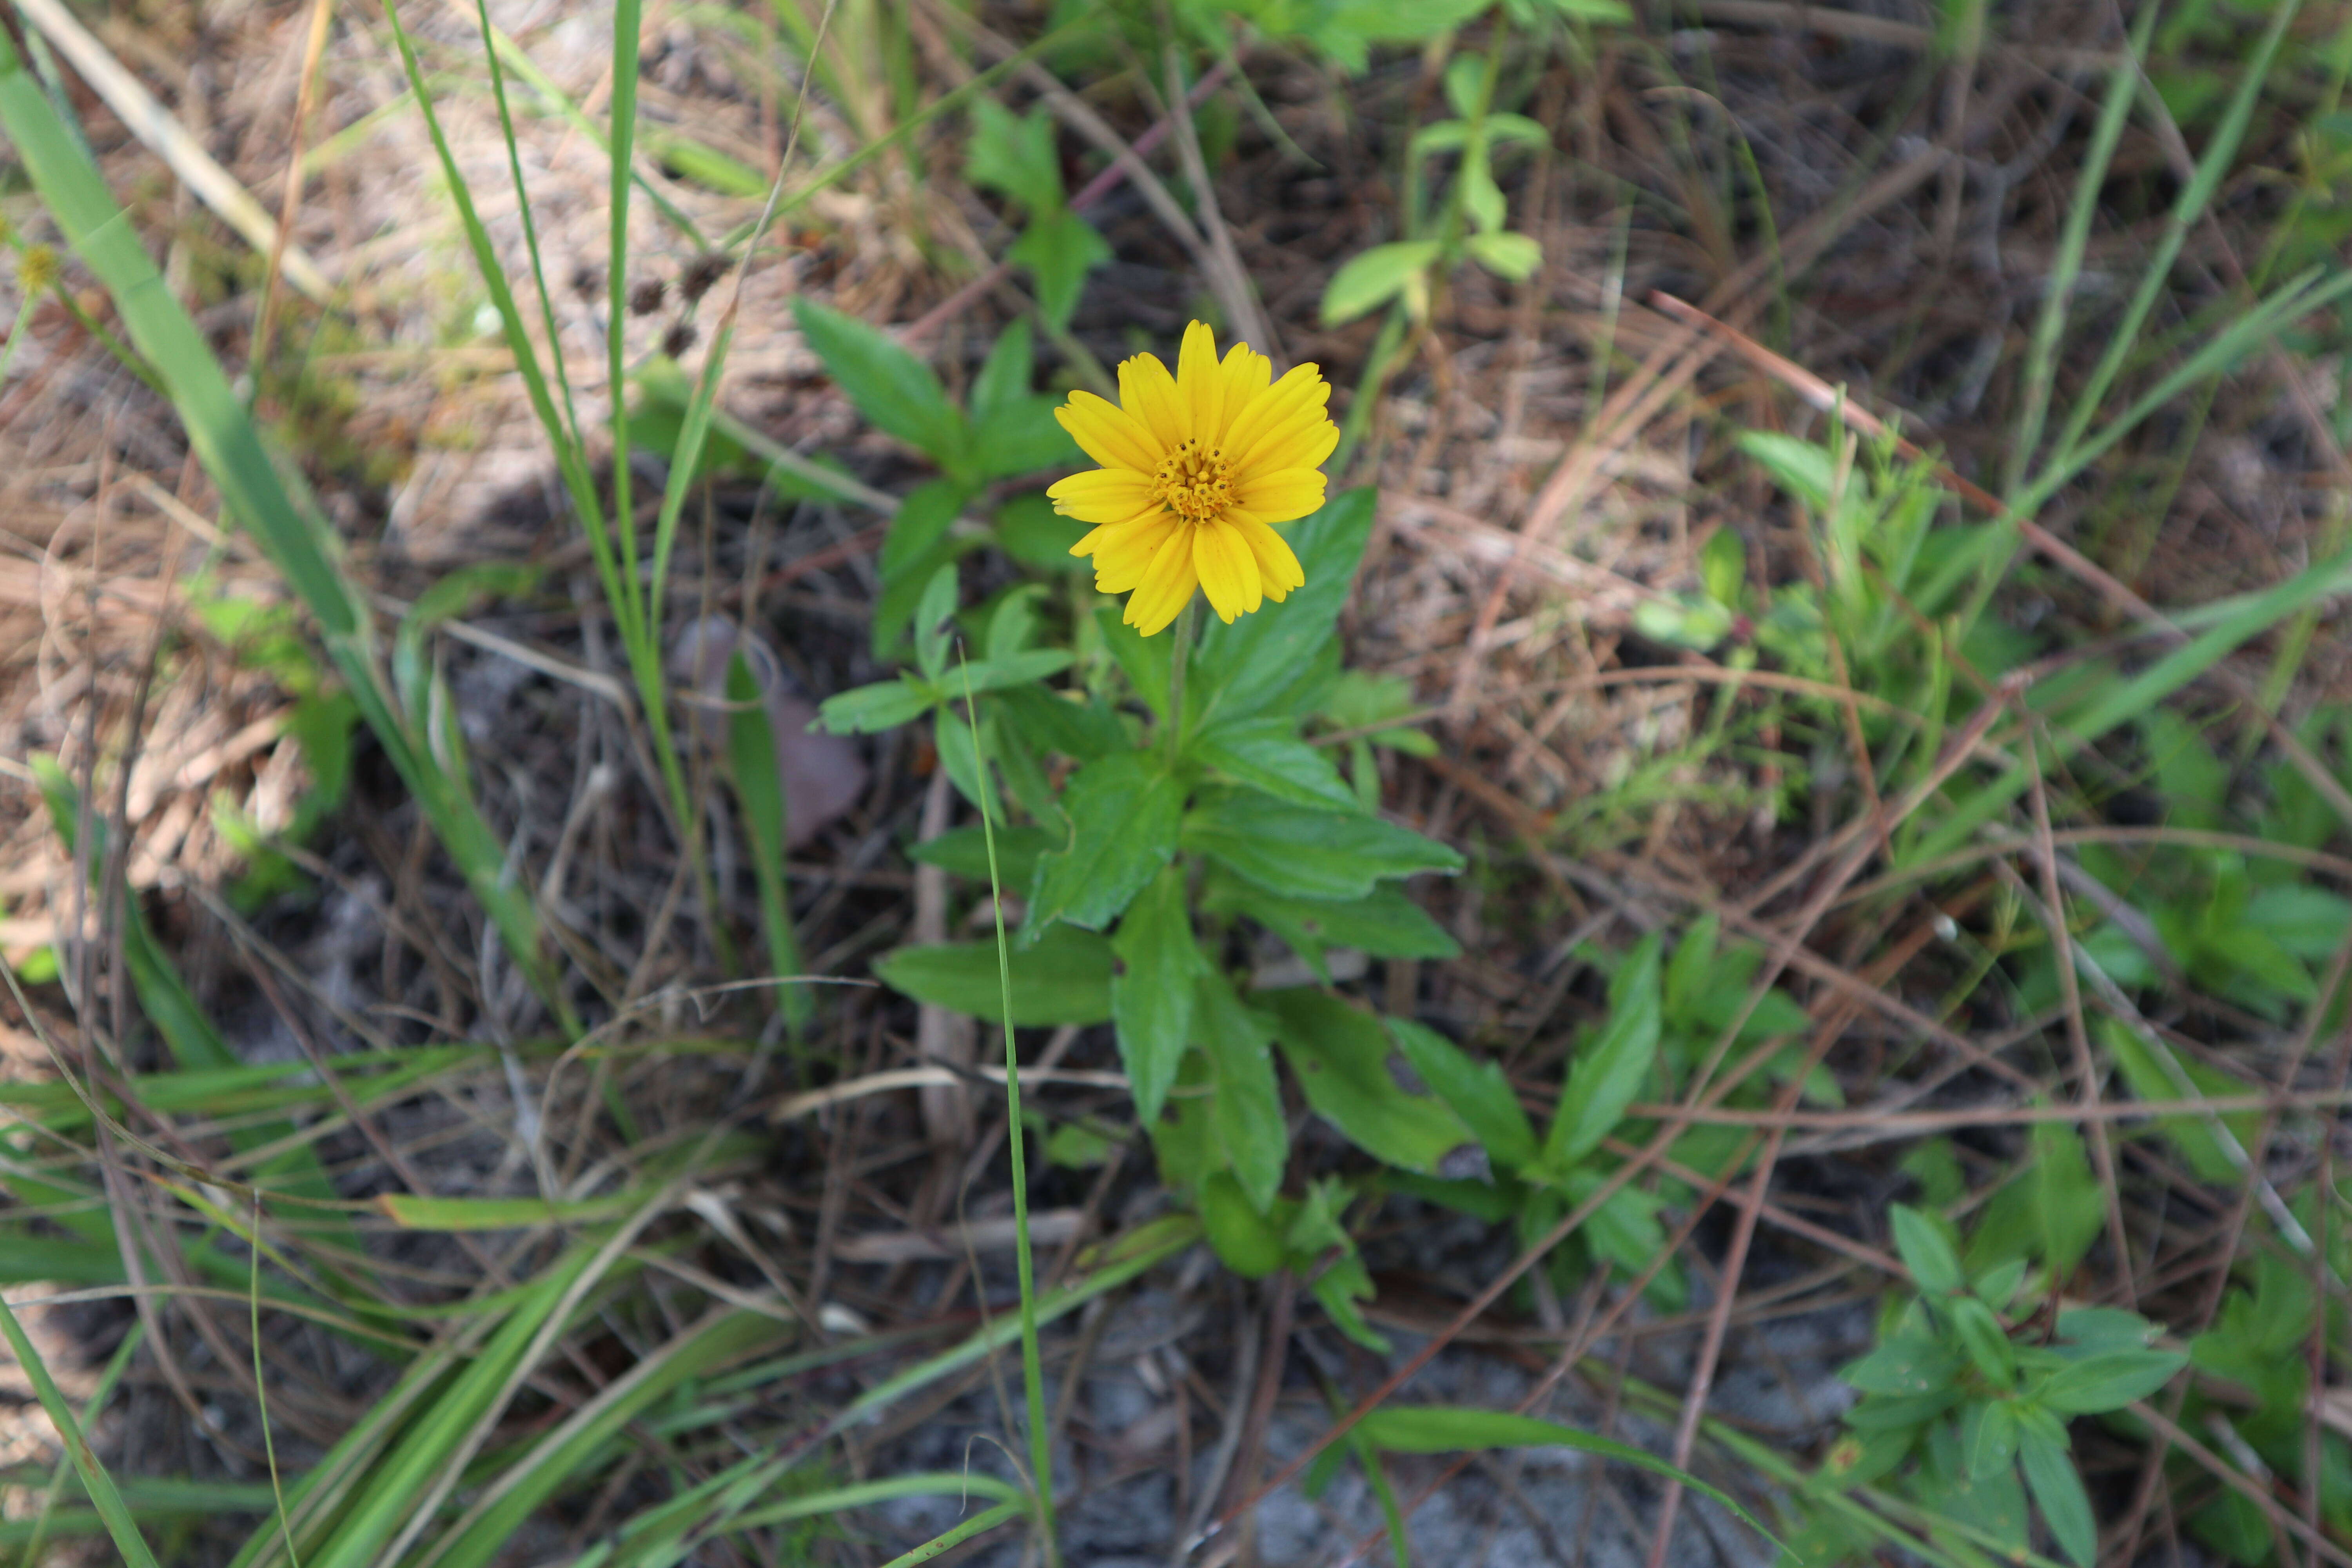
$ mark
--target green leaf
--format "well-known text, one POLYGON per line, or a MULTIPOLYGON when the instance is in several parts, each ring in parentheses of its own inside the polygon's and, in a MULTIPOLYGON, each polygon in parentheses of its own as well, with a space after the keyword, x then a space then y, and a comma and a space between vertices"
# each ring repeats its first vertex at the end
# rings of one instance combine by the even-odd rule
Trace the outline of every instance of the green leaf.
POLYGON ((1074 574, 1090 569, 1087 558, 1071 555, 1069 547, 1085 534, 1087 527, 1055 511, 1050 499, 1042 491, 1029 491, 1010 498, 997 510, 994 522, 998 545, 1013 559, 1034 570, 1046 573, 1074 574))
POLYGON ((1187 1045, 1202 962, 1186 902, 1185 879, 1180 868, 1163 868, 1130 904, 1111 943, 1118 962, 1111 985, 1111 1003, 1122 1063, 1129 1079, 1139 1121, 1147 1127, 1157 1121, 1187 1045))
POLYGON ((1555 1174, 1564 1174, 1594 1150, 1616 1126, 1655 1063, 1661 1035, 1660 938, 1653 932, 1622 961, 1610 985, 1610 1019, 1591 1043, 1580 1050, 1570 1070, 1543 1152, 1543 1164, 1555 1174))
POLYGON ((1082 694, 1045 690, 1033 687, 1015 687, 1000 692, 993 704, 1033 747, 1087 762, 1132 746, 1132 738, 1116 711, 1107 704, 1084 698, 1082 694))
MULTIPOLYGON (((54 1429, 58 1433, 74 1468, 122 1560, 131 1568, 156 1568, 157 1563, 120 1490, 97 1457, 44 1360, 5 1300, 0 1300, 0 1330, 54 1429)), ((21 74, 9 57, 0 58, 0 69, 12 76, 21 74)), ((8 43, 0 37, 0 57, 7 56, 8 43)))
POLYGON ((1297 703, 1284 701, 1312 671, 1318 655, 1334 637, 1339 611, 1346 602, 1376 514, 1376 492, 1360 487, 1331 497, 1320 510, 1293 527, 1289 540, 1307 580, 1270 615, 1262 613, 1209 626, 1192 655, 1188 673, 1192 722, 1202 731, 1263 712, 1299 711, 1297 703))
POLYGON ((971 184, 995 190, 1021 203, 1033 213, 1059 208, 1064 203, 1065 194, 1052 113, 1042 104, 1025 117, 1019 117, 989 96, 975 100, 971 137, 965 152, 964 177, 971 184))
MULTIPOLYGON (((913 846, 907 853, 917 863, 939 866, 952 874, 982 883, 990 880, 985 829, 979 825, 948 831, 932 839, 913 846)), ((1057 845, 1061 837, 1037 826, 999 826, 994 832, 1000 878, 1008 889, 1030 886, 1039 858, 1057 845)))
POLYGON ((952 620, 959 595, 959 575, 954 562, 940 565, 927 581, 915 613, 914 634, 917 662, 926 678, 936 684, 942 679, 954 630, 952 620))
POLYGON ((2037 1402, 2061 1415, 2098 1414, 2119 1409, 2158 1392, 2187 1363, 2188 1358, 2180 1353, 2150 1350, 2122 1350, 2095 1354, 2061 1368, 2032 1392, 2037 1402))
POLYGON ((1311 899, 1360 899, 1383 879, 1405 877, 1424 870, 1457 872, 1464 864, 1459 855, 1446 847, 1377 818, 1299 807, 1249 790, 1214 787, 1205 790, 1183 823, 1182 844, 1188 849, 1210 855, 1251 881, 1274 892, 1311 899))
POLYGON ((1202 1184, 1199 1203, 1204 1233, 1219 1260, 1243 1278, 1256 1279, 1269 1276, 1283 1265, 1285 1255, 1283 1235, 1275 1223, 1255 1207, 1238 1181, 1228 1172, 1220 1171, 1207 1177, 1202 1184))
POLYGON ((1321 306, 1321 318, 1326 327, 1344 324, 1378 308, 1412 289, 1426 300, 1426 272, 1437 259, 1441 247, 1436 240, 1394 242, 1378 246, 1349 259, 1335 273, 1327 286, 1321 306))
MULTIPOLYGON (((1013 1026, 1022 1026, 1097 1024, 1111 1018, 1110 986, 1114 958, 1109 942, 1099 936, 1062 924, 1050 928, 1035 944, 1011 954, 1013 1026)), ((900 947, 875 962, 875 972, 886 984, 914 999, 1001 1024, 1005 1021, 1000 997, 997 945, 989 942, 900 947)))
POLYGON ((1296 721, 1287 717, 1270 716, 1224 724, 1194 739, 1188 749, 1192 759, 1266 795, 1301 805, 1335 805, 1352 812, 1361 809, 1353 792, 1340 777, 1327 749, 1307 744, 1297 738, 1296 721))
MULTIPOLYGON (((2122 1350, 2145 1350, 2158 1333, 2156 1326, 2138 1314, 2114 1308, 2069 1308, 2060 1311, 2056 1326, 2061 1345, 2076 1347, 2086 1355, 2122 1350)), ((2289 1320, 2291 1326, 2279 1347, 2300 1342, 2303 1329, 2299 1311, 2289 1320)))
POLYGON ((1971 1404, 1962 1422, 1962 1445, 1970 1479, 1981 1479, 2010 1468, 2016 1451, 2020 1432, 2019 1425, 2009 1400, 1998 1399, 1971 1404))
POLYGON ((1627 26, 1633 22, 1632 8, 1622 0, 1541 0, 1553 9, 1570 18, 1603 26, 1627 26))
POLYGON ((976 426, 984 425, 992 416, 1015 407, 1031 397, 1034 374, 1033 336, 1027 319, 1018 317, 1002 330, 971 384, 967 399, 969 416, 976 426))
POLYGON ((943 479, 920 485, 903 499, 889 523, 877 563, 885 579, 895 580, 908 575, 947 534, 970 496, 964 488, 943 479))
POLYGON ((1214 1089, 1210 1125, 1221 1152, 1256 1212, 1267 1213, 1275 1200, 1287 1157, 1287 1136, 1270 1048, 1274 1027, 1265 1016, 1244 1005, 1223 973, 1209 968, 1198 978, 1192 1030, 1213 1074, 1214 1089))
POLYGON ((1890 1219, 1897 1252, 1923 1292, 1947 1294, 1965 1289, 1966 1282, 1960 1261, 1940 1223, 1907 1205, 1891 1205, 1890 1219))
POLYGON ((824 700, 819 709, 817 725, 835 734, 871 733, 891 729, 917 719, 940 700, 940 690, 929 683, 906 677, 853 689, 824 700))
MULTIPOLYGON (((2183 1058, 2158 1040, 2150 1040, 2119 1021, 2103 1018, 2097 1024, 2100 1037, 2135 1095, 2143 1100, 2173 1102, 2203 1095, 2241 1094, 2253 1088, 2200 1059, 2183 1058)), ((2242 1181, 2241 1167, 2217 1132, 2213 1121, 2234 1136, 2241 1150, 2248 1148, 2257 1136, 2259 1114, 2250 1112, 2209 1119, 2191 1115, 2158 1118, 2157 1125, 2179 1152, 2200 1180, 2214 1184, 2235 1186, 2242 1181)))
POLYGON ((1034 216, 1025 231, 1006 252, 1007 258, 1029 268, 1034 279, 1039 311, 1056 330, 1066 325, 1074 313, 1089 270, 1111 258, 1112 249, 1103 236, 1076 212, 1062 208, 1034 216))
POLYGON ((1864 1357, 1843 1369, 1839 1375, 1845 1382, 1862 1393, 1873 1394, 1922 1394, 1952 1386, 1965 1367, 1965 1361, 1931 1336, 1922 1333, 1897 1333, 1864 1357))
POLYGON ((2052 1534, 2066 1556, 2082 1568, 2094 1568, 2096 1557, 2096 1529, 2092 1508, 2068 1448, 2029 1428, 2022 1433, 2018 1456, 2023 1476, 2052 1534))
POLYGON ((925 453, 943 468, 954 469, 965 455, 966 431, 963 417, 952 407, 930 368, 878 330, 798 294, 793 307, 801 331, 833 379, 869 424, 925 453))
POLYGON ((970 663, 950 682, 954 695, 964 695, 968 676, 970 692, 974 695, 1038 681, 1067 668, 1075 657, 1066 648, 1037 648, 970 663))
POLYGON ((1695 1476, 1630 1446, 1556 1423, 1512 1413, 1445 1405, 1383 1405, 1368 1413, 1358 1426, 1376 1447, 1389 1452, 1429 1454, 1506 1447, 1564 1447, 1622 1462, 1676 1480, 1720 1505, 1778 1546, 1779 1541, 1735 1499, 1695 1476))
POLYGON ((1268 891, 1221 870, 1213 870, 1204 883, 1201 903, 1204 912, 1216 915, 1244 914, 1268 928, 1325 979, 1324 955, 1330 947, 1351 948, 1374 956, 1451 959, 1460 952, 1457 944, 1400 888, 1384 883, 1359 900, 1331 900, 1292 898, 1268 891))
POLYGON ((1276 1037, 1311 1107, 1359 1148, 1389 1164, 1425 1175, 1440 1174, 1448 1156, 1474 1140, 1470 1130, 1443 1100, 1426 1092, 1408 1092, 1391 1061, 1400 1055, 1378 1017, 1333 995, 1304 987, 1256 993, 1253 1000, 1276 1020, 1276 1037))
MULTIPOLYGON (((777 978, 799 976, 803 967, 791 915, 784 870, 788 805, 780 772, 776 740, 758 682, 740 649, 730 658, 726 687, 730 770, 750 843, 772 975, 777 978)), ((776 988, 775 1005, 795 1036, 807 1023, 813 1008, 806 986, 788 984, 776 988)))
POLYGON ((1538 1145, 1531 1125, 1500 1066, 1492 1060, 1477 1061, 1439 1033, 1413 1020, 1391 1016, 1381 1019, 1388 1032, 1419 1079, 1451 1107, 1484 1147, 1495 1166, 1509 1172, 1522 1169, 1535 1158, 1538 1145))
MULTIPOLYGON (((1169 700, 1171 638, 1147 638, 1121 619, 1121 607, 1115 604, 1099 605, 1095 611, 1096 625, 1104 643, 1136 693, 1156 717, 1165 720, 1169 700)), ((1196 672, 1201 662, 1199 653, 1192 655, 1192 668, 1196 672)), ((1198 709, 1193 699, 1188 697, 1188 708, 1198 709)))
POLYGON ((972 441, 974 464, 980 476, 991 479, 1015 478, 1045 469, 1075 466, 1083 460, 1081 451, 1055 417, 1055 399, 1034 395, 1024 397, 976 422, 972 441))
POLYGON ((1071 779, 1061 799, 1073 828, 1068 848, 1043 857, 1026 924, 1033 934, 1058 920, 1097 931, 1113 921, 1174 855, 1182 807, 1183 788, 1157 755, 1129 750, 1084 764, 1071 779))
POLYGON ((1991 1309, 1971 1295, 1958 1295, 1949 1298, 1943 1305, 1953 1329, 1978 1371, 1997 1387, 2006 1390, 2014 1386, 2017 1373, 2016 1350, 1991 1309))

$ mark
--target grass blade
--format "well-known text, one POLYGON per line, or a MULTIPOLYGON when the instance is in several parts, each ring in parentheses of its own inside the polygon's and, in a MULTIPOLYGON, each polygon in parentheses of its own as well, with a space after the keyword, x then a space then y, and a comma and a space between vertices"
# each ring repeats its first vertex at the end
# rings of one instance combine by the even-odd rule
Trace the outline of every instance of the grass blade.
POLYGON ((74 1468, 124 1563, 131 1568, 157 1568, 157 1562, 140 1531, 125 1500, 90 1447, 66 1399, 5 1299, 0 1297, 0 1328, 44 1410, 57 1430, 74 1468))

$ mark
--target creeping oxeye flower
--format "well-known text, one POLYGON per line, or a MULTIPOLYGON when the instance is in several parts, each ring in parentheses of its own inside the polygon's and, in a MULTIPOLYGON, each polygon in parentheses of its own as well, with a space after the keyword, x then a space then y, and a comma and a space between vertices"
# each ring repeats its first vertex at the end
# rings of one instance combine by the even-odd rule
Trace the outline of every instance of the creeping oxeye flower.
POLYGON ((1118 366, 1119 403, 1080 391, 1055 413, 1064 427, 1100 468, 1063 479, 1047 490, 1058 512, 1096 526, 1069 552, 1093 559, 1101 593, 1131 593, 1123 619, 1149 637, 1172 623, 1199 586, 1224 623, 1305 584, 1304 573, 1292 549, 1270 525, 1307 517, 1323 505, 1327 479, 1318 468, 1335 449, 1339 433, 1325 413, 1330 391, 1315 364, 1299 365, 1275 381, 1269 358, 1238 343, 1219 362, 1211 329, 1196 321, 1186 329, 1175 375, 1153 354, 1136 355, 1118 366))

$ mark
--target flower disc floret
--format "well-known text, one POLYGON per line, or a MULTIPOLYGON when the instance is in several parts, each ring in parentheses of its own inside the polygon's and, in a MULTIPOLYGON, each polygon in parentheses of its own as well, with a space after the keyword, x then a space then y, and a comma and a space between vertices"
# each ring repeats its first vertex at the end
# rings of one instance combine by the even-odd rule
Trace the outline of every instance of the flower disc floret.
POLYGON ((1136 355, 1118 366, 1119 402, 1076 391, 1055 416, 1098 468, 1065 478, 1047 491, 1057 511, 1093 527, 1070 553, 1094 560, 1098 591, 1129 595, 1123 618, 1148 637, 1166 627, 1200 588, 1223 622, 1283 599, 1306 581, 1297 558, 1273 525, 1305 517, 1323 505, 1327 480, 1319 468, 1337 446, 1338 431, 1326 413, 1330 390, 1315 364, 1301 365, 1276 379, 1269 358, 1237 343, 1219 361, 1212 330, 1197 321, 1186 329, 1174 374, 1153 354, 1136 355))

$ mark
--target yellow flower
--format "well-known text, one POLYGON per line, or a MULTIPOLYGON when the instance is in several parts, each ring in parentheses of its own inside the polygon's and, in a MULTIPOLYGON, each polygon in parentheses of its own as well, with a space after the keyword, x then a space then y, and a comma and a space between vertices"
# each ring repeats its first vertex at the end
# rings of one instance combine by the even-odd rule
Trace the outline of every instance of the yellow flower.
POLYGON ((1123 619, 1149 637, 1171 625, 1199 586, 1224 623, 1305 584, 1304 574, 1290 546, 1268 525, 1305 517, 1323 505, 1327 479, 1318 468, 1337 446, 1339 432, 1324 412, 1330 392, 1315 364, 1299 365, 1275 381, 1269 358, 1236 343, 1219 363, 1211 329, 1196 321, 1185 331, 1175 375, 1153 354, 1137 354, 1118 366, 1119 404, 1079 390, 1055 414, 1065 429, 1101 468, 1063 479, 1047 491, 1059 513, 1096 526, 1069 552, 1093 558, 1099 592, 1131 593, 1123 619))

